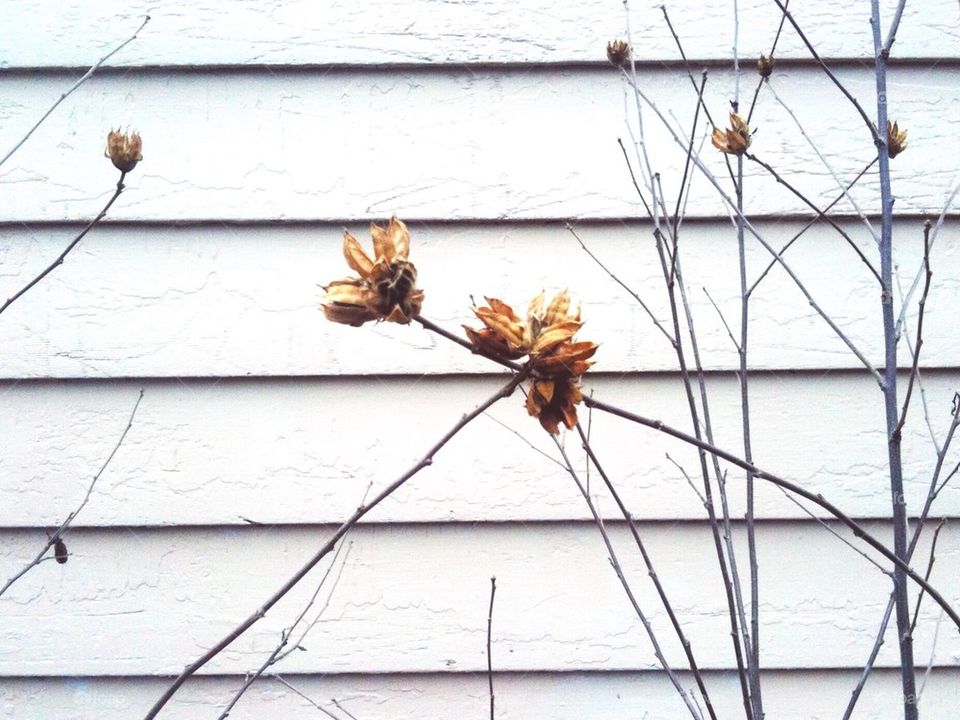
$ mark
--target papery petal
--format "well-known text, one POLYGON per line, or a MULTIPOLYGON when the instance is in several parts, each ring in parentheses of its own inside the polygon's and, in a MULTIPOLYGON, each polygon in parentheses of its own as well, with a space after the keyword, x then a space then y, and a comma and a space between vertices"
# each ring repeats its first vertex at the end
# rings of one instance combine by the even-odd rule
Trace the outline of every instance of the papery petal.
POLYGON ((498 313, 507 317, 513 321, 518 323, 522 320, 516 314, 512 307, 506 303, 496 298, 487 297, 486 300, 491 309, 498 313))
POLYGON ((375 261, 391 262, 395 256, 395 248, 386 229, 372 223, 370 229, 374 247, 375 261))
POLYGON ((544 325, 549 326, 568 319, 568 313, 570 301, 569 295, 565 291, 556 294, 547 308, 543 319, 544 325))
POLYGON ((359 274, 364 278, 369 278, 374 263, 365 252, 357 239, 345 230, 344 232, 343 253, 349 267, 359 274))
POLYGON ((576 321, 566 321, 551 326, 541 333, 534 346, 532 352, 539 353, 546 353, 560 344, 569 340, 577 333, 581 326, 581 323, 576 321))
POLYGON ((533 383, 533 388, 535 392, 539 394, 546 403, 548 403, 553 399, 555 386, 553 380, 538 380, 533 383))
POLYGON ((529 304, 527 312, 528 319, 533 318, 542 319, 543 313, 543 304, 545 296, 544 291, 541 291, 538 295, 533 298, 529 304))
POLYGON ((389 240, 393 247, 395 256, 404 260, 408 259, 410 246, 409 233, 405 224, 395 216, 392 216, 388 225, 387 232, 389 240))

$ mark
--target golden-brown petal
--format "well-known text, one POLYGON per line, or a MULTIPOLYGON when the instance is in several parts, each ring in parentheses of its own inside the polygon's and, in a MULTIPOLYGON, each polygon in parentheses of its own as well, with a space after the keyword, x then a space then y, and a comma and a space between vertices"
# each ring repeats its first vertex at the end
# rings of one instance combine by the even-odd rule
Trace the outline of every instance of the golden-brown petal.
POLYGON ((538 338, 531 352, 538 353, 544 353, 548 352, 564 342, 568 341, 577 333, 581 326, 581 323, 576 321, 564 321, 548 327, 538 338))
POLYGON ((544 291, 542 291, 531 300, 528 306, 527 313, 528 319, 536 318, 538 319, 542 319, 543 313, 543 304, 545 295, 544 291))
POLYGON ((395 216, 392 216, 388 225, 387 232, 390 243, 393 245, 395 256, 404 260, 408 259, 410 246, 409 241, 409 233, 405 224, 395 216))
POLYGON ((476 308, 475 313, 484 325, 504 339, 512 348, 517 349, 523 346, 523 327, 509 318, 505 316, 495 312, 489 308, 476 308))
POLYGON ((551 401, 554 395, 555 386, 553 380, 538 380, 533 383, 533 390, 540 395, 540 396, 547 404, 551 401))
POLYGON ((373 241, 375 258, 378 261, 382 260, 388 263, 394 259, 395 255, 395 248, 390 239, 387 229, 372 223, 370 230, 373 241))
POLYGON ((486 300, 491 309, 498 313, 507 317, 513 321, 518 323, 522 320, 516 314, 512 307, 506 303, 496 298, 487 297, 486 300))
POLYGON ((363 278, 367 278, 370 276, 374 263, 362 248, 358 240, 344 229, 343 253, 349 267, 359 274, 363 278))
POLYGON ((570 299, 566 291, 564 291, 556 294, 550 303, 544 315, 543 321, 544 325, 549 326, 564 321, 568 319, 568 312, 570 303, 570 299))

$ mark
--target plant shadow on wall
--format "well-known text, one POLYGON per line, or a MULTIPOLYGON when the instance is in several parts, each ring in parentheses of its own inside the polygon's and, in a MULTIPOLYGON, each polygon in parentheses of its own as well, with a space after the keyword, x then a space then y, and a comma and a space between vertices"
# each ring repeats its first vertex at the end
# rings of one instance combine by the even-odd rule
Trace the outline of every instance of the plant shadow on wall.
MULTIPOLYGON (((478 324, 455 331, 437 324, 422 313, 428 295, 419 286, 408 227, 395 216, 384 226, 371 224, 372 255, 347 231, 342 252, 352 276, 327 281, 321 308, 328 321, 356 328, 372 323, 415 324, 504 370, 501 387, 466 413, 394 481, 362 500, 358 508, 289 579, 237 626, 185 668, 149 709, 146 720, 156 717, 188 679, 254 625, 326 558, 327 566, 308 602, 261 665, 250 673, 219 716, 225 719, 247 689, 297 648, 322 616, 350 553, 343 539, 368 513, 431 464, 447 443, 499 401, 524 394, 523 407, 553 441, 559 462, 576 487, 601 538, 612 569, 665 677, 694 720, 721 717, 682 617, 655 569, 656 561, 580 415, 583 406, 695 447, 699 464, 692 474, 681 468, 702 503, 709 525, 736 674, 744 719, 760 720, 767 715, 762 677, 760 572, 754 490, 759 483, 774 487, 877 572, 887 575, 892 586, 873 641, 842 717, 851 718, 873 670, 891 620, 895 627, 903 702, 896 712, 908 720, 918 719, 925 679, 918 682, 913 641, 923 602, 934 603, 959 632, 960 615, 931 579, 943 519, 935 527, 926 557, 915 562, 915 554, 938 497, 960 470, 949 454, 960 419, 960 393, 946 415, 944 440, 938 443, 930 414, 923 412, 934 441, 923 505, 912 509, 913 527, 908 523, 901 442, 910 410, 923 390, 920 364, 925 314, 932 284, 931 253, 957 190, 947 199, 939 217, 914 228, 923 245, 922 264, 905 291, 897 286, 893 262, 893 199, 891 161, 907 150, 907 130, 888 115, 886 72, 904 5, 883 25, 877 0, 871 6, 877 102, 870 114, 818 54, 784 1, 775 0, 780 21, 769 50, 756 61, 756 86, 741 105, 740 84, 755 76, 736 65, 736 90, 728 108, 710 108, 705 95, 710 73, 695 75, 666 7, 662 8, 665 31, 673 38, 690 87, 693 110, 690 126, 682 126, 648 95, 628 39, 609 43, 606 57, 620 75, 629 105, 630 141, 619 140, 625 175, 646 215, 662 281, 664 316, 589 245, 574 223, 565 228, 589 258, 637 303, 655 336, 674 352, 689 419, 689 432, 583 390, 604 338, 580 339, 585 318, 566 292, 536 294, 523 311, 495 296, 472 308, 478 324), (789 278, 806 303, 875 383, 883 410, 893 547, 823 494, 755 462, 752 443, 750 324, 753 294, 776 268, 789 278), (863 142, 876 152, 853 177, 842 178, 797 120, 798 128, 839 188, 835 198, 823 205, 764 154, 763 136, 754 130, 753 115, 760 99, 768 99, 796 120, 796 116, 775 88, 777 46, 784 32, 795 32, 817 67, 864 123, 863 142), (729 213, 736 238, 740 317, 731 319, 709 298, 736 354, 742 446, 735 451, 717 443, 706 371, 682 255, 685 211, 694 177, 706 180, 729 213), (823 308, 790 261, 790 250, 814 225, 828 228, 851 254, 851 271, 867 274, 876 291, 883 332, 883 363, 877 366, 848 330, 823 308), (574 437, 615 503, 666 615, 669 638, 651 620, 651 608, 644 608, 581 471, 564 442, 574 437), (745 212, 745 166, 754 168, 812 212, 812 218, 784 244, 776 246, 745 212), (667 198, 644 131, 643 114, 656 120, 683 161, 676 198, 667 198), (844 202, 853 206, 875 244, 866 253, 831 212, 844 202), (879 191, 879 229, 861 209, 854 190, 865 177, 876 181, 879 191), (745 497, 746 555, 736 553, 730 483, 745 497), (909 372, 905 385, 897 379, 899 340, 907 342, 909 372), (748 243, 761 246, 768 256, 759 272, 747 263, 748 243), (681 647, 686 667, 674 667, 668 660, 668 641, 681 647), (915 327, 908 333, 907 316, 916 307, 915 327)), ((142 158, 140 136, 111 131, 106 152, 121 174, 112 198, 54 262, 4 303, 0 313, 43 280, 103 217, 124 190, 124 178, 142 158)), ((80 505, 50 536, 35 560, 7 582, 0 594, 53 551, 57 561, 67 561, 64 536, 133 424, 142 390, 126 427, 80 505)), ((495 582, 492 578, 486 640, 491 720, 495 715, 491 634, 495 582)), ((355 717, 334 699, 337 713, 306 698, 329 717, 355 717)), ((299 694, 286 680, 272 672, 269 676, 299 694)))

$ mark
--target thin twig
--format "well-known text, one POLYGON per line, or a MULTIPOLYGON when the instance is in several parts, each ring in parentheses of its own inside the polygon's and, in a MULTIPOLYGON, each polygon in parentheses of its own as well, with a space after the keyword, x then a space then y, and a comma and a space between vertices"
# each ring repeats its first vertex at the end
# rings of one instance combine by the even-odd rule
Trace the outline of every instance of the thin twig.
POLYGON ((294 686, 281 676, 278 674, 272 674, 270 677, 283 685, 300 697, 308 702, 313 707, 334 720, 341 720, 338 716, 332 713, 294 686))
POLYGON ((906 0, 900 0, 894 12, 894 16, 884 42, 882 51, 884 59, 888 57, 896 38, 897 31, 906 5, 906 0))
POLYGON ((722 312, 713 299, 706 287, 704 286, 701 288, 716 312, 722 323, 734 347, 740 352, 740 346, 733 334, 722 312))
POLYGON ((0 167, 26 142, 39 127, 54 111, 59 105, 85 82, 110 58, 135 39, 151 19, 147 14, 137 30, 127 39, 104 56, 95 64, 66 91, 62 94, 33 126, 7 153, 0 161, 0 167))
POLYGON ((875 242, 879 243, 880 239, 866 214, 860 207, 855 198, 848 188, 844 191, 844 186, 837 173, 807 131, 805 127, 793 111, 779 95, 771 84, 769 90, 776 100, 792 119, 798 130, 811 148, 831 175, 835 182, 851 205, 862 222, 870 233, 875 242))
POLYGON ((32 288, 57 267, 62 264, 65 258, 91 229, 104 218, 110 208, 125 189, 124 182, 126 173, 121 171, 114 193, 98 215, 86 225, 84 229, 77 235, 54 261, 16 293, 5 301, 0 308, 0 314, 14 302, 32 288))
MULTIPOLYGON (((927 568, 923 578, 929 581, 933 566, 935 562, 935 552, 940 532, 946 523, 946 518, 941 518, 934 532, 931 544, 927 568)), ((914 610, 914 615, 910 625, 910 634, 914 632, 918 620, 920 609, 924 594, 922 589, 918 596, 914 610)))
POLYGON ((704 506, 706 506, 706 499, 704 496, 695 485, 692 479, 684 468, 677 461, 673 459, 669 453, 665 453, 666 459, 670 462, 681 472, 688 484, 704 506))
POLYGON ((663 653, 660 644, 648 619, 639 604, 625 575, 599 513, 581 481, 562 445, 556 437, 551 436, 564 461, 567 470, 588 506, 607 550, 609 560, 628 599, 643 627, 651 643, 655 656, 692 716, 696 720, 703 720, 701 715, 680 682, 676 673, 672 668, 663 653))
MULTIPOLYGON (((793 270, 780 255, 748 220, 744 217, 744 229, 752 234, 784 269, 807 300, 810 305, 865 367, 881 388, 884 386, 884 379, 879 372, 836 323, 819 305, 793 270)), ((712 185, 730 209, 737 212, 735 203, 722 188, 714 175, 706 166, 698 154, 692 154, 693 161, 712 185)), ((637 95, 644 100, 658 116, 676 144, 684 148, 684 142, 653 101, 636 84, 632 86, 637 95)))
POLYGON ((584 251, 606 274, 632 296, 647 314, 656 327, 666 338, 673 345, 676 341, 657 318, 649 307, 641 297, 627 285, 592 252, 575 230, 570 223, 566 223, 565 227, 576 240, 584 251))
POLYGON ((583 404, 647 427, 687 443, 752 473, 755 477, 783 488, 821 507, 839 520, 854 532, 855 536, 862 539, 892 563, 919 586, 925 590, 944 610, 960 631, 960 616, 941 594, 893 552, 857 522, 844 513, 841 509, 824 498, 822 494, 815 494, 794 483, 745 461, 741 458, 710 443, 698 439, 659 420, 650 419, 596 399, 584 396, 583 404))
POLYGON ((67 517, 48 537, 46 542, 34 559, 9 579, 0 590, 0 597, 18 580, 34 567, 39 564, 50 549, 60 543, 68 530, 78 515, 84 508, 90 499, 97 482, 119 450, 133 424, 134 419, 145 391, 140 389, 138 396, 125 427, 117 442, 98 471, 93 477, 80 504, 67 517))
POLYGON ((494 720, 495 716, 495 700, 493 678, 492 653, 491 645, 493 609, 496 590, 496 578, 491 576, 490 581, 491 585, 487 624, 487 636, 486 640, 487 656, 487 669, 489 693, 490 720, 494 720))
POLYGON ((182 671, 146 714, 145 720, 153 720, 186 680, 234 641, 259 620, 331 551, 340 539, 369 512, 419 472, 432 464, 434 456, 454 437, 473 420, 478 417, 498 401, 511 395, 519 384, 523 382, 529 371, 525 369, 512 377, 508 383, 473 410, 466 414, 432 446, 417 463, 389 485, 367 504, 363 504, 339 527, 322 547, 292 576, 256 610, 250 616, 182 671))
MULTIPOLYGON (((906 557, 908 563, 911 559, 916 547, 933 502, 938 494, 938 484, 946 456, 960 422, 960 402, 955 402, 950 425, 943 446, 938 452, 936 465, 932 475, 926 500, 917 520, 906 557)), ((875 661, 884 642, 884 638, 895 603, 895 594, 891 593, 877 632, 873 646, 846 708, 842 720, 850 719, 864 687, 873 669, 875 661)), ((952 472, 939 487, 942 488, 952 475, 952 472)))
POLYGON ((800 191, 784 178, 769 164, 749 152, 745 152, 744 156, 762 167, 773 176, 776 181, 787 189, 817 214, 817 218, 826 221, 847 243, 854 251, 863 264, 867 267, 879 284, 881 280, 880 275, 868 258, 867 258, 847 232, 821 210, 800 191))
POLYGON ((931 224, 929 220, 924 223, 923 239, 924 243, 924 256, 925 282, 922 294, 918 304, 918 315, 916 337, 913 348, 913 361, 904 400, 897 424, 893 434, 899 438, 906 421, 915 382, 918 377, 920 353, 923 343, 923 327, 925 312, 925 308, 928 297, 932 276, 929 258, 929 236, 931 228, 931 224))
POLYGON ((354 715, 343 707, 341 703, 335 698, 331 698, 331 701, 336 708, 342 713, 352 720, 358 720, 355 715, 354 715))
MULTIPOLYGON (((929 245, 931 252, 936 240, 943 225, 947 214, 958 194, 960 194, 960 182, 959 180, 945 202, 943 207, 930 235, 929 245)), ((922 262, 915 275, 910 288, 903 301, 897 324, 897 333, 899 337, 900 328, 905 320, 910 303, 924 273, 924 267, 922 262)))
MULTIPOLYGON (((224 720, 229 716, 231 711, 251 686, 271 667, 288 655, 290 651, 299 648, 306 634, 316 623, 311 623, 288 653, 281 654, 287 645, 295 629, 302 621, 315 602, 333 569, 337 563, 344 544, 339 543, 330 564, 326 569, 316 587, 308 602, 291 625, 282 631, 280 641, 271 653, 263 662, 257 670, 247 676, 241 686, 230 699, 216 720, 224 720)), ((335 579, 333 586, 327 596, 327 601, 318 613, 317 618, 321 616, 328 606, 346 562, 346 555, 344 555, 344 564, 340 566, 341 571, 335 579)))
POLYGON ((826 64, 803 32, 799 25, 787 8, 786 4, 780 0, 773 0, 792 25, 797 34, 808 49, 811 55, 834 84, 850 102, 861 117, 870 131, 874 141, 878 148, 883 144, 876 128, 860 104, 856 99, 839 80, 826 64))
MULTIPOLYGON (((747 121, 749 126, 756 105, 761 87, 769 80, 761 76, 756 86, 749 110, 747 116, 747 121)), ((769 56, 768 56, 772 63, 775 56, 778 43, 781 36, 786 18, 784 14, 781 14, 781 18, 771 48, 769 56)), ((789 7, 789 0, 785 0, 784 6, 789 7)))
POLYGON ((673 608, 653 566, 652 561, 640 536, 633 518, 597 458, 587 436, 578 422, 576 428, 581 439, 583 448, 593 463, 618 507, 629 528, 660 599, 687 657, 688 664, 696 682, 710 718, 718 720, 713 707, 701 672, 694 656, 691 644, 685 635, 673 608))
MULTIPOLYGON (((872 167, 877 162, 877 158, 873 158, 843 190, 831 203, 824 208, 823 214, 828 212, 846 196, 846 192, 850 190, 872 167)), ((789 248, 809 229, 821 219, 821 214, 806 223, 780 250, 778 254, 784 255, 789 248)), ((764 270, 753 283, 747 293, 752 294, 756 288, 769 272, 777 263, 775 259, 770 261, 764 270)))

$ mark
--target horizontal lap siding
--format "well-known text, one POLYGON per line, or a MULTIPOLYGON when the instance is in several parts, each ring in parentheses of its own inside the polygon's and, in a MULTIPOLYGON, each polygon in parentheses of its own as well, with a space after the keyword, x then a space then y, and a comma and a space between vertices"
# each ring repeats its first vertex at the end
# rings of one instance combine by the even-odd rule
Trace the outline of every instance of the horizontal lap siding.
MULTIPOLYGON (((174 228, 132 225, 98 227, 47 280, 5 311, 0 328, 0 378, 70 378, 396 374, 499 372, 499 368, 420 328, 383 324, 357 329, 324 322, 318 310, 322 283, 350 274, 341 254, 342 229, 335 225, 230 227, 215 224, 174 228)), ((500 297, 522 309, 538 291, 567 288, 584 309, 583 337, 600 343, 595 369, 608 372, 677 370, 676 355, 636 301, 592 262, 561 224, 460 224, 412 222, 412 253, 426 297, 423 313, 455 333, 472 321, 469 298, 500 297)), ((859 363, 780 268, 774 268, 752 297, 750 364, 759 369, 860 368, 859 363)), ((817 302, 877 365, 883 362, 877 283, 836 231, 818 226, 808 231, 787 253, 790 263, 817 302)), ((740 294, 735 235, 727 222, 688 222, 684 227, 683 266, 706 368, 736 370, 738 356, 710 297, 733 325, 738 322, 740 294)), ((671 317, 649 224, 586 223, 577 230, 590 249, 645 301, 667 327, 671 317)), ((960 343, 951 309, 960 305, 960 256, 956 222, 947 222, 933 248, 935 276, 925 322, 924 365, 955 368, 960 362, 960 343)), ((55 257, 72 236, 75 228, 11 227, 0 229, 0 294, 10 294, 55 257)), ((922 232, 917 218, 897 223, 899 273, 906 289, 922 262, 922 232)), ((759 221, 758 228, 778 249, 803 228, 804 222, 759 221)), ((870 258, 877 255, 868 231, 857 221, 843 221, 842 226, 870 258)), ((749 241, 748 274, 755 279, 771 263, 768 252, 749 241)), ((367 227, 359 221, 349 226, 369 246, 367 227)), ((904 351, 899 360, 907 368, 910 358, 904 351)))
MULTIPOLYGON (((507 720, 621 720, 625 717, 639 717, 648 720, 675 720, 685 712, 673 689, 661 676, 653 673, 580 672, 574 673, 497 673, 495 680, 497 717, 507 720)), ((481 718, 488 709, 487 681, 485 675, 446 673, 442 675, 314 676, 283 674, 284 679, 305 695, 335 712, 331 697, 360 719, 386 717, 397 720, 481 718)), ((137 677, 127 680, 100 678, 29 679, 4 680, 0 685, 0 700, 19 709, 15 717, 35 719, 43 716, 22 708, 45 708, 55 717, 68 717, 80 706, 101 720, 127 720, 144 712, 165 687, 163 679, 137 677)), ((763 672, 767 714, 780 720, 833 720, 840 716, 858 676, 855 671, 791 672, 763 672)), ((196 678, 186 685, 170 703, 162 716, 171 720, 194 720, 198 717, 216 717, 244 680, 241 676, 196 678)), ((320 716, 307 700, 273 679, 257 682, 230 713, 233 720, 261 720, 267 708, 271 716, 304 717, 320 716)), ((880 669, 874 672, 857 707, 857 720, 888 720, 900 693, 897 671, 880 669)), ((960 702, 960 673, 955 669, 934 669, 922 700, 921 708, 953 708, 960 702)), ((704 677, 720 717, 734 717, 742 707, 735 674, 707 672, 704 677)), ((680 674, 686 688, 694 684, 688 674, 680 674)), ((950 719, 931 712, 930 717, 950 719)))
MULTIPOLYGON (((338 522, 352 513, 370 482, 377 491, 410 466, 460 415, 494 390, 499 381, 492 378, 402 378, 194 380, 8 384, 0 387, 5 411, 0 418, 5 451, 0 463, 0 526, 47 527, 63 519, 82 500, 91 479, 125 427, 140 386, 145 392, 131 431, 75 523, 86 526, 242 524, 247 519, 269 524, 338 522)), ((889 511, 880 392, 867 376, 845 373, 759 374, 752 383, 753 453, 759 464, 826 496, 857 517, 885 517, 889 511)), ((527 441, 555 459, 559 453, 527 413, 518 394, 477 420, 436 457, 436 462, 368 517, 373 522, 453 522, 585 519, 590 514, 564 469, 528 448, 527 441)), ((597 412, 591 420, 595 450, 635 518, 704 520, 703 506, 666 453, 692 474, 698 469, 696 454, 676 440, 597 412)), ((597 395, 684 428, 689 427, 679 375, 586 376, 585 383, 597 395)), ((908 423, 904 441, 906 496, 910 512, 918 513, 929 487, 933 450, 922 422, 908 423)), ((730 374, 708 378, 717 443, 736 452, 740 446, 737 378, 730 374)), ((945 433, 951 399, 960 382, 960 372, 925 374, 925 388, 938 435, 945 433)), ((756 509, 760 517, 807 517, 776 488, 760 483, 756 509)), ((960 489, 948 485, 937 501, 936 514, 960 518, 960 489)), ((742 473, 733 468, 730 480, 731 516, 744 517, 742 473)), ((606 517, 617 518, 617 509, 594 474, 593 490, 606 517)), ((584 457, 571 438, 567 447, 578 468, 584 469, 584 457)))
MULTIPOLYGON (((0 599, 0 674, 0 708, 13 717, 137 717, 176 672, 250 613, 354 509, 368 486, 388 483, 497 383, 490 365, 420 329, 381 325, 355 330, 322 322, 319 284, 346 274, 339 248, 342 223, 365 240, 364 224, 396 213, 409 220, 429 317, 454 331, 469 318, 469 296, 497 295, 521 307, 541 288, 568 288, 584 306, 584 337, 602 343, 589 387, 602 397, 687 428, 675 356, 635 301, 587 258, 562 226, 570 219, 593 250, 668 321, 656 255, 615 139, 628 139, 622 83, 603 58, 605 41, 624 34, 620 4, 375 2, 318 9, 315 3, 80 3, 7 4, 0 50, 0 149, 5 151, 93 61, 152 15, 148 28, 62 106, 0 171, 0 296, 7 297, 49 262, 106 200, 117 175, 99 155, 105 130, 123 123, 143 132, 145 157, 109 216, 50 277, 0 317, 0 580, 19 568, 77 503, 125 425, 140 386, 146 391, 133 428, 68 537, 69 563, 43 562, 0 599)), ((523 443, 554 450, 515 396, 503 403, 477 422, 352 535, 348 564, 322 622, 280 669, 318 702, 337 696, 361 719, 485 716, 485 634, 489 576, 499 578, 494 633, 498 718, 676 718, 683 712, 607 563, 604 548, 568 476, 523 443)), ((782 271, 774 270, 754 296, 751 324, 755 456, 760 464, 836 501, 883 539, 890 538, 879 392, 782 271)), ((882 574, 771 488, 758 489, 765 710, 769 718, 839 718, 872 641, 890 584, 882 574)), ((636 517, 724 717, 738 715, 740 702, 712 542, 698 500, 665 453, 695 472, 696 454, 652 432, 595 413, 593 442, 636 517)), ((956 7, 946 3, 909 3, 895 48, 890 76, 891 114, 910 131, 910 150, 893 162, 898 266, 906 286, 921 261, 921 217, 939 212, 953 184, 958 143, 950 127, 960 111, 956 7)), ((724 206, 699 175, 693 183, 682 240, 686 276, 706 366, 718 443, 736 451, 740 446, 735 351, 702 285, 733 324, 740 313, 735 241, 724 206)), ((874 152, 869 134, 787 28, 772 83, 822 147, 842 181, 849 181, 874 152)), ((814 296, 874 362, 880 362, 877 289, 837 233, 816 226, 790 252, 791 262, 814 296)), ((959 373, 954 313, 960 293, 956 219, 948 219, 934 250, 935 281, 925 325, 924 365, 931 420, 942 438, 959 373)), ((304 585, 185 687, 162 717, 215 716, 242 677, 272 650, 311 590, 304 585)), ((863 6, 817 1, 795 9, 809 35, 866 107, 873 107, 870 30, 863 6)), ((690 57, 712 67, 705 97, 718 123, 733 92, 731 2, 682 0, 669 8, 690 57)), ((641 84, 687 135, 694 98, 658 9, 634 2, 631 16, 641 84)), ((754 150, 823 207, 837 196, 837 185, 771 95, 762 91, 754 150)), ((778 247, 800 229, 811 211, 748 162, 746 209, 764 237, 778 247)), ((685 665, 625 529, 594 472, 590 482, 626 567, 673 663, 685 665)), ((960 643, 943 625, 923 706, 927 718, 951 718, 960 702, 960 643)), ((900 698, 895 644, 889 635, 856 717, 886 720, 900 698)), ((916 406, 905 433, 906 501, 915 513, 926 493, 933 454, 916 406)), ((740 2, 743 63, 768 49, 779 15, 768 0, 740 2)), ((310 711, 302 698, 266 680, 230 716, 240 718, 310 711)), ((649 111, 644 114, 653 162, 674 198, 684 158, 649 111)), ((960 536, 950 523, 942 533, 932 579, 956 605, 960 536)), ((925 602, 915 640, 920 663, 929 657, 938 620, 935 606, 925 602)), ((744 568, 742 475, 730 476, 734 531, 744 568)), ((871 259, 877 254, 867 230, 844 202, 842 226, 871 259)), ((867 213, 877 212, 877 176, 870 174, 855 195, 867 213)), ((937 515, 960 517, 959 491, 948 488, 938 500, 937 515)), ((768 255, 751 239, 747 264, 755 277, 768 255)), ((707 141, 703 158, 721 177, 727 170, 707 141)))
MULTIPOLYGON (((82 0, 48 0, 7 8, 10 31, 0 35, 0 57, 7 66, 87 66, 133 32, 147 13, 153 19, 139 39, 109 61, 114 65, 367 64, 602 62, 606 41, 623 35, 624 16, 621 4, 598 0, 561 5, 546 0, 467 3, 436 0, 376 0, 362 4, 297 2, 267 3, 250 0, 224 5, 213 0, 193 0, 173 4, 136 0, 101 0, 92 7, 82 0), (50 38, 44 43, 29 42, 36 37, 50 38)), ((809 1, 791 9, 824 57, 872 56, 872 39, 864 8, 854 3, 809 1)), ((733 41, 733 5, 726 0, 677 0, 668 6, 688 54, 694 59, 728 59, 733 41)), ((960 26, 953 3, 939 2, 908 3, 896 44, 895 57, 958 57, 955 35, 960 26)), ((678 55, 655 1, 630 2, 633 39, 643 60, 674 61, 678 55)), ((740 48, 749 57, 768 49, 781 16, 772 0, 740 1, 740 48)), ((778 57, 807 58, 809 54, 793 33, 785 32, 779 46, 778 57)), ((884 18, 890 16, 896 2, 882 1, 884 18)))
MULTIPOLYGON (((214 219, 332 219, 377 217, 396 212, 406 219, 545 219, 637 217, 644 214, 630 185, 617 137, 628 140, 623 84, 615 68, 531 68, 502 69, 461 67, 394 70, 358 69, 152 70, 96 76, 70 99, 1 170, 15 200, 5 205, 6 220, 78 220, 95 214, 116 182, 116 172, 99 155, 107 130, 120 124, 140 130, 145 160, 128 179, 128 191, 111 212, 113 218, 159 220, 214 219)), ((889 74, 892 116, 910 131, 910 150, 893 163, 898 213, 938 213, 955 181, 955 169, 941 159, 960 153, 960 142, 950 123, 960 114, 960 89, 954 67, 893 67, 889 74)), ((784 69, 772 78, 772 85, 803 123, 845 184, 876 155, 872 137, 860 118, 818 68, 809 65, 784 69)), ((824 207, 840 190, 785 111, 764 92, 752 122, 759 128, 752 150, 824 207)), ((0 77, 0 112, 5 118, 0 143, 12 145, 75 77, 67 73, 0 77)), ((686 138, 697 96, 681 69, 652 67, 641 71, 639 84, 664 112, 680 119, 679 134, 686 138)), ((808 207, 748 162, 745 210, 751 214, 809 213, 808 207)), ((662 174, 665 196, 675 199, 686 155, 648 109, 646 125, 652 165, 662 174)), ((695 179, 686 208, 689 216, 726 218, 728 211, 706 179, 695 179)), ((713 71, 705 96, 716 123, 723 124, 735 86, 730 71, 713 71)), ((868 107, 875 93, 873 76, 860 63, 837 68, 838 75, 868 107)), ((863 180, 855 195, 867 212, 878 212, 876 174, 863 180)), ((704 161, 720 178, 728 174, 722 157, 706 142, 704 161)))
MULTIPOLYGON (((489 577, 497 576, 496 631, 499 669, 511 671, 653 669, 658 666, 645 635, 606 559, 604 544, 592 523, 522 524, 364 525, 354 532, 345 568, 321 623, 284 665, 291 672, 484 671, 489 577)), ((45 563, 25 577, 0 599, 5 621, 0 631, 4 645, 20 652, 0 658, 0 675, 174 674, 186 660, 220 639, 309 558, 331 530, 331 526, 80 531, 68 541, 73 557, 67 564, 45 563), (110 637, 109 643, 64 642, 64 637, 110 637)), ((764 523, 757 528, 761 572, 763 657, 765 668, 856 668, 867 657, 890 592, 888 577, 830 534, 807 523, 764 523)), ((731 668, 729 624, 709 528, 703 523, 667 523, 638 528, 703 668, 731 668)), ((277 644, 279 635, 305 603, 320 575, 316 571, 261 621, 203 669, 204 674, 242 673, 277 644)), ((651 619, 671 663, 684 665, 683 656, 624 523, 607 525, 639 603, 651 619)), ((960 529, 950 524, 942 530, 933 577, 951 604, 960 601, 960 590, 951 571, 960 561, 960 529)), ((1 531, 4 575, 36 549, 38 531, 1 531)), ((919 657, 928 657, 937 625, 938 607, 925 602, 914 639, 919 657)), ((943 626, 936 646, 940 665, 960 662, 960 635, 943 626)), ((887 668, 897 661, 896 643, 886 643, 877 661, 887 668)), ((891 535, 889 522, 870 522, 869 528, 885 539, 891 535)), ((924 558, 932 533, 928 532, 917 550, 924 558)), ((742 532, 734 533, 742 558, 746 558, 742 532)))

